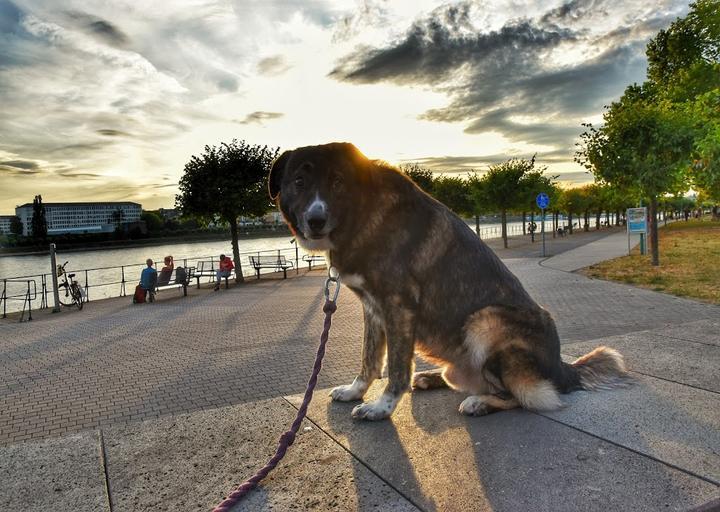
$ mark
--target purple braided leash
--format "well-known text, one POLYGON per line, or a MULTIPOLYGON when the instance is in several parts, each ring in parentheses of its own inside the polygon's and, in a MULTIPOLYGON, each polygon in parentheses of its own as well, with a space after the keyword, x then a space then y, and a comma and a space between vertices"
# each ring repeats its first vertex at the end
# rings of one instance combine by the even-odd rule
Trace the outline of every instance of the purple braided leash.
POLYGON ((307 385, 303 401, 289 430, 280 436, 278 447, 275 454, 264 467, 259 470, 250 478, 241 484, 224 500, 214 508, 212 512, 228 512, 235 505, 272 471, 284 456, 288 448, 293 444, 298 430, 305 416, 316 385, 318 376, 320 372, 331 325, 331 317, 337 308, 336 301, 339 290, 338 277, 331 277, 326 281, 325 290, 326 301, 323 308, 325 314, 324 327, 320 340, 312 373, 307 385), (331 282, 335 283, 336 289, 333 299, 329 299, 329 286, 331 282))

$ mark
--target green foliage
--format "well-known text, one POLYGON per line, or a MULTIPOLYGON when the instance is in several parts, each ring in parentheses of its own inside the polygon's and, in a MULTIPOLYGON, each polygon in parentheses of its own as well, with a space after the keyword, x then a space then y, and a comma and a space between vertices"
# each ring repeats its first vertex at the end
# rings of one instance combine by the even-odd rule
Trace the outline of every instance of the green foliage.
POLYGON ((457 214, 463 216, 472 214, 472 204, 469 195, 468 182, 458 177, 441 176, 436 178, 433 183, 433 194, 436 199, 446 205, 457 214))
POLYGON ((702 191, 712 200, 720 203, 720 88, 700 96, 690 107, 690 116, 696 123, 696 137, 693 150, 693 163, 690 172, 695 188, 702 191))
POLYGON ((42 203, 42 199, 41 195, 35 195, 33 202, 33 215, 31 223, 31 234, 36 239, 45 241, 47 238, 47 224, 45 207, 42 203))
POLYGON ((423 190, 427 193, 432 195, 434 190, 435 177, 432 171, 422 167, 418 163, 399 166, 400 170, 405 174, 423 190))
POLYGON ((161 216, 154 212, 148 211, 144 211, 141 215, 141 220, 145 222, 149 233, 155 233, 161 231, 164 225, 164 220, 161 216))
POLYGON ((16 216, 12 216, 14 217, 11 219, 10 228, 10 232, 15 235, 22 235, 23 231, 23 226, 22 222, 20 218, 16 216))

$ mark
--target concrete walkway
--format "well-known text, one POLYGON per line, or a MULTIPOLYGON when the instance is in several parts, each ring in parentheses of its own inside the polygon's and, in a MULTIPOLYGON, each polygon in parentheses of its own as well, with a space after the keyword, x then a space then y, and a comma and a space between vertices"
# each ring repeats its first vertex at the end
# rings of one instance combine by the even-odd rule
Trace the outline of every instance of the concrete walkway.
MULTIPOLYGON (((550 257, 541 263, 545 267, 571 272, 604 261, 627 255, 628 253, 628 235, 624 232, 617 232, 586 244, 559 254, 550 257)), ((634 247, 639 241, 639 237, 635 236, 630 241, 630 246, 634 247)))
MULTIPOLYGON (((618 246, 617 235, 596 233, 588 245, 566 251, 564 260, 510 257, 504 260, 537 300, 556 316, 563 343, 563 356, 571 359, 602 343, 615 347, 623 353, 638 382, 626 390, 574 393, 563 398, 568 407, 545 415, 516 410, 478 418, 464 418, 455 411, 464 396, 450 391, 416 392, 405 396, 391 421, 376 423, 353 422, 349 415, 352 405, 329 402, 326 389, 317 392, 300 435, 279 467, 237 510, 549 510, 663 510, 720 509, 720 466, 720 307, 567 273, 600 246, 605 256, 618 246)), ((82 311, 42 317, 30 324, 0 324, 0 510, 98 511, 208 510, 271 457, 280 435, 291 422, 310 369, 322 323, 321 271, 286 280, 269 278, 215 293, 206 292, 186 298, 167 296, 152 305, 132 307, 126 299, 92 303, 82 311)), ((362 317, 360 303, 343 288, 319 385, 325 389, 351 380, 359 364, 362 317)), ((503 255, 522 256, 522 243, 503 255)), ((375 397, 383 383, 377 383, 367 394, 375 397)))

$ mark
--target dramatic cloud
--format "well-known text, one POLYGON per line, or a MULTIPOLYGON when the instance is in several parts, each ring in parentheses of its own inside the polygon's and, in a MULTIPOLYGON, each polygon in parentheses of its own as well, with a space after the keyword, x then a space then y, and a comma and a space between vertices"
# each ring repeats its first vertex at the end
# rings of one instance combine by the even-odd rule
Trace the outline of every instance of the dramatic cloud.
MULTIPOLYGON (((447 105, 426 111, 419 119, 438 122, 463 123, 467 134, 500 133, 507 141, 527 144, 549 161, 558 149, 564 151, 564 161, 572 160, 573 142, 579 134, 581 121, 598 113, 630 83, 643 80, 646 64, 644 49, 648 39, 673 19, 678 9, 660 9, 659 16, 642 5, 628 5, 624 10, 603 1, 574 0, 533 17, 512 18, 495 29, 476 27, 475 22, 480 4, 468 2, 437 8, 428 16, 413 22, 402 36, 382 47, 359 47, 342 59, 329 76, 348 83, 366 84, 383 82, 412 87, 429 87, 446 95, 450 100, 447 105), (605 24, 613 29, 603 31, 605 24), (614 23, 607 24, 612 15, 614 23)), ((442 158, 447 164, 455 160, 442 158)))
POLYGON ((108 2, 104 0, 0 0, 0 215, 40 193, 49 201, 104 199, 137 201, 150 208, 172 206, 175 187, 186 162, 206 145, 238 138, 284 148, 342 140, 352 140, 370 156, 393 162, 419 161, 435 169, 451 172, 482 168, 510 157, 537 154, 540 162, 585 182, 572 160, 573 142, 583 121, 600 116, 603 106, 620 95, 627 84, 644 79, 646 41, 687 10, 686 0, 665 0, 614 2, 607 0, 507 0, 489 3, 485 0, 390 2, 382 0, 196 0, 153 2, 108 2))

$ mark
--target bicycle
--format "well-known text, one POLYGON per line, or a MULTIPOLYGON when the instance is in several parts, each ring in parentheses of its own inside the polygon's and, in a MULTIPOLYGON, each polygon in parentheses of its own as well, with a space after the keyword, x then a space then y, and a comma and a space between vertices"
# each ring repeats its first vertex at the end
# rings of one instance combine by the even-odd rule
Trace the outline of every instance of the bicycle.
POLYGON ((65 306, 70 307, 75 306, 80 310, 82 310, 84 301, 84 291, 74 278, 76 274, 67 274, 65 267, 69 261, 67 261, 63 264, 57 266, 57 276, 61 277, 65 280, 58 284, 58 289, 65 288, 65 293, 64 300, 60 297, 60 303, 65 306))

